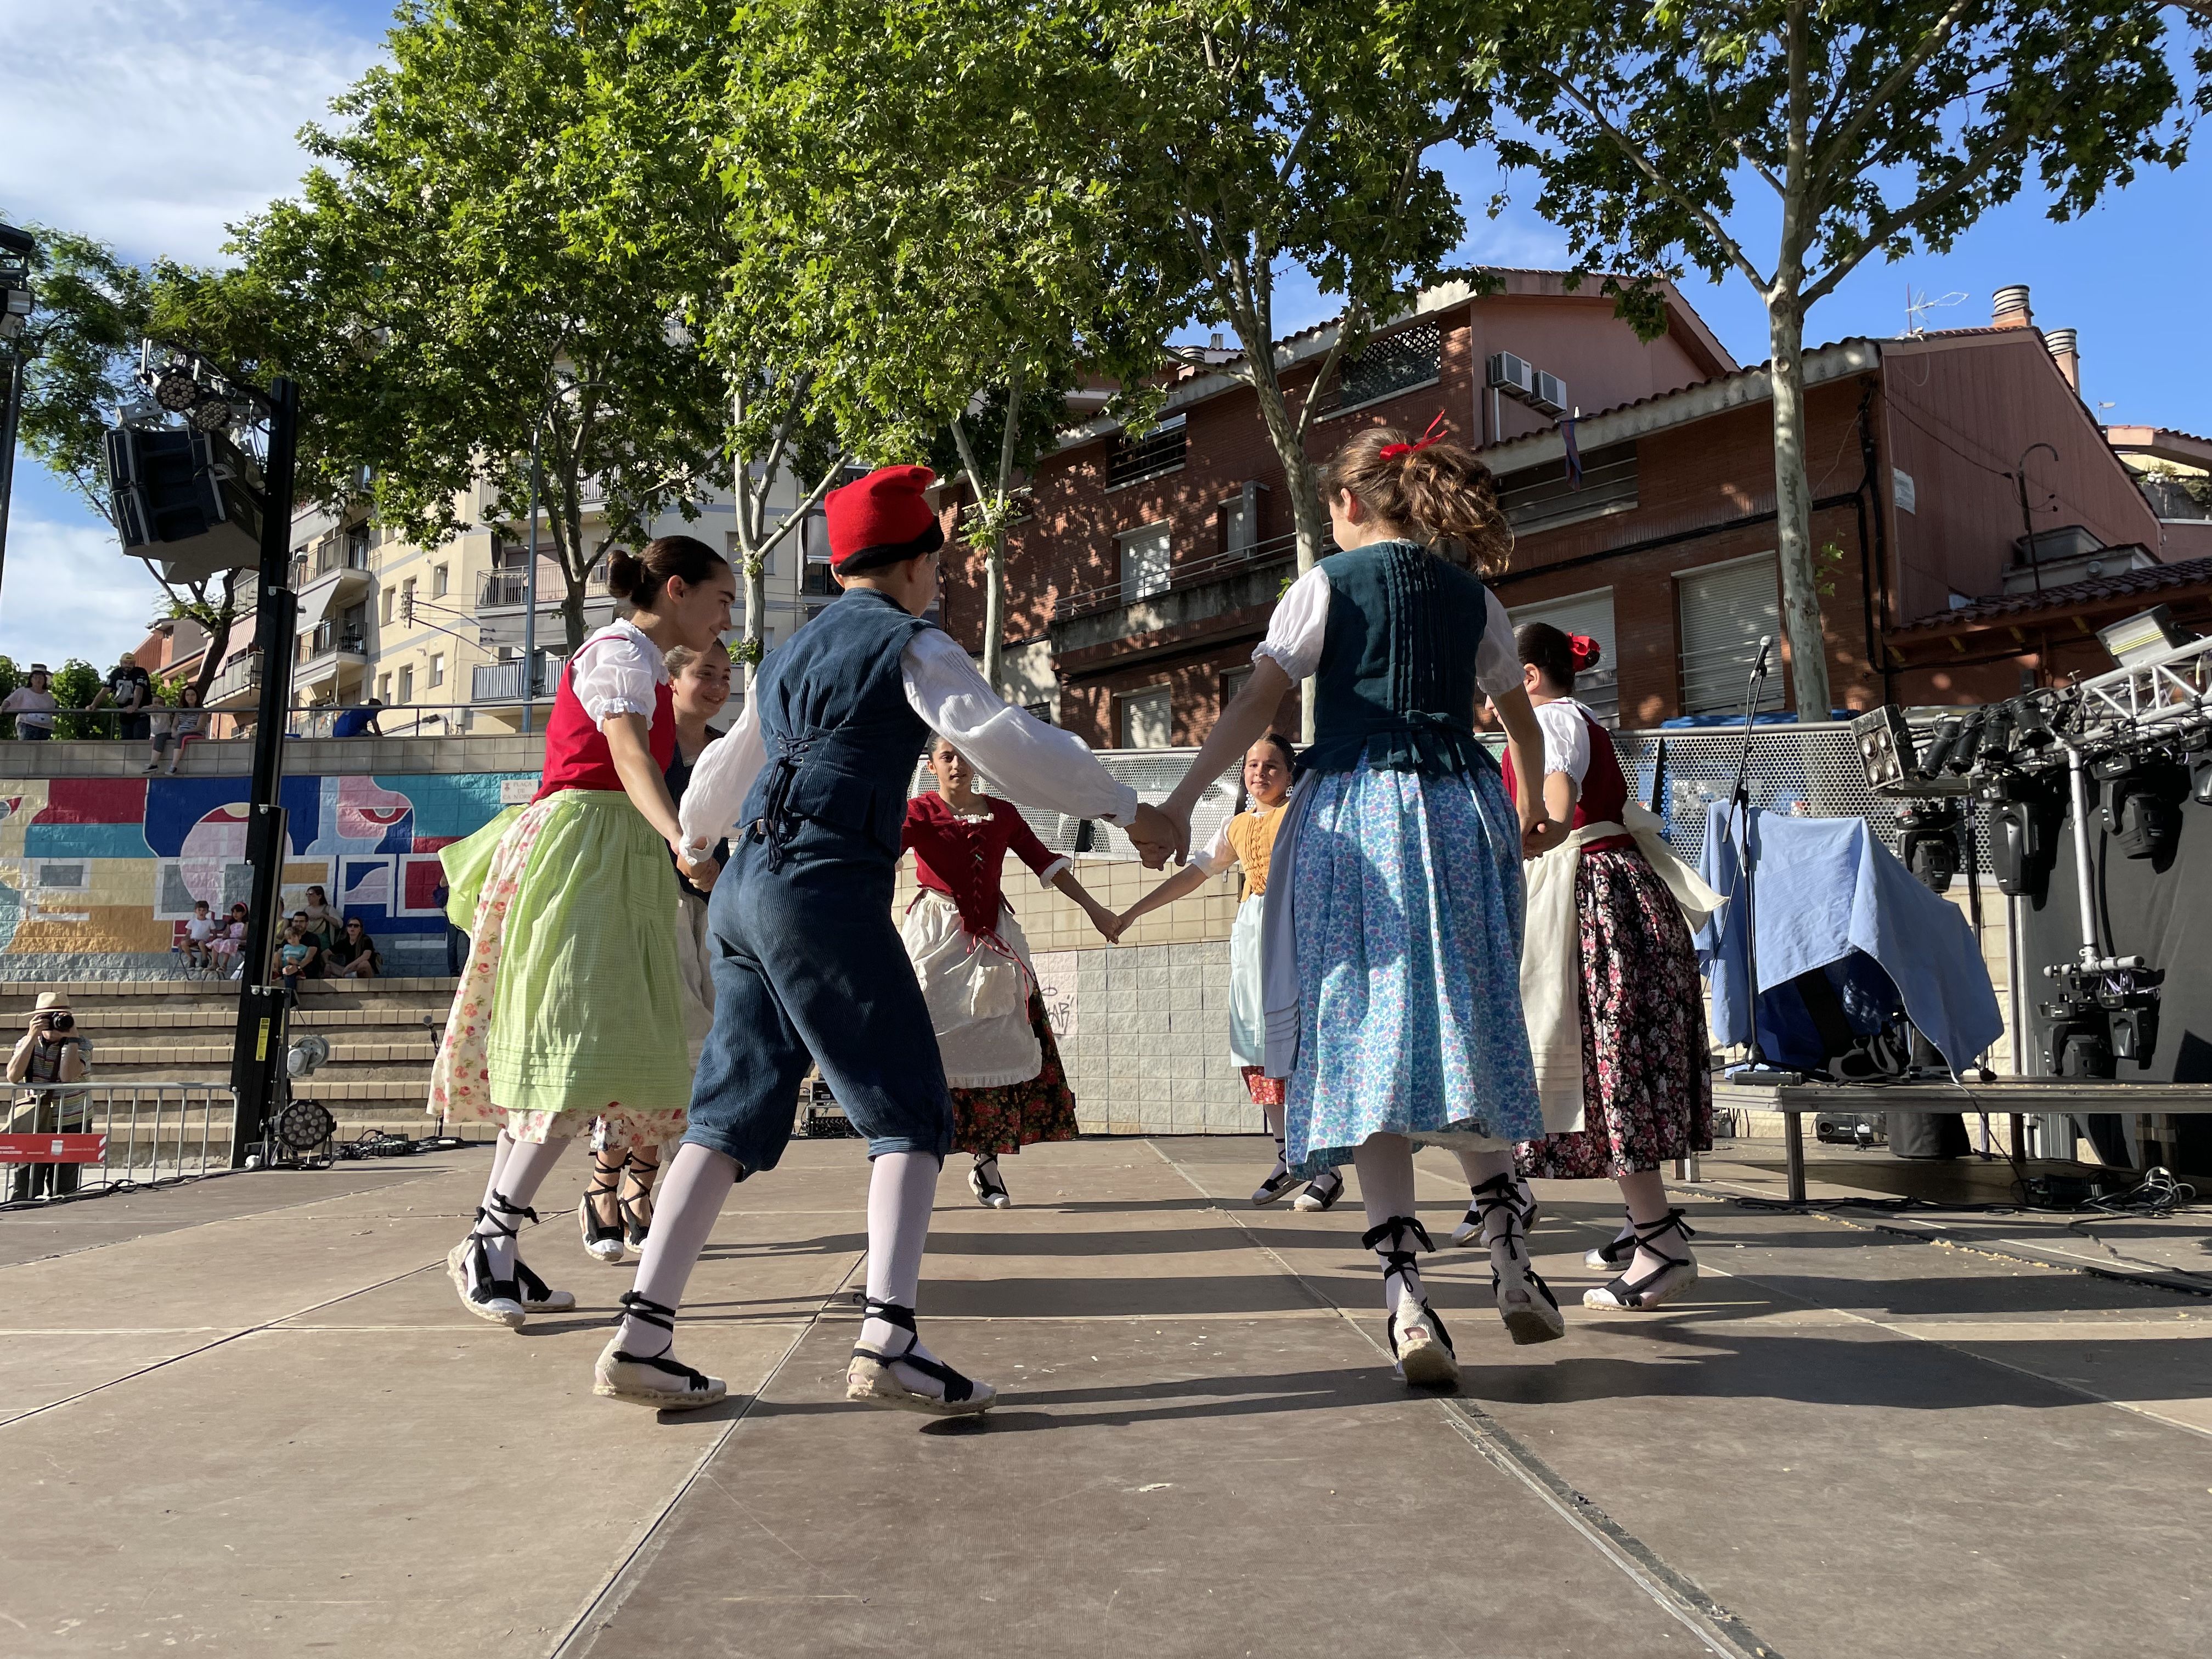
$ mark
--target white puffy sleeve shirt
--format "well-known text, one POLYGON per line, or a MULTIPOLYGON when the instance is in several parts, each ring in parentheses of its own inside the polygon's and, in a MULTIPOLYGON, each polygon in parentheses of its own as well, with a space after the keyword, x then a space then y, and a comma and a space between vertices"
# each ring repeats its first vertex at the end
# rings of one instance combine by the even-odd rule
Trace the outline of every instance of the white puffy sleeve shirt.
MULTIPOLYGON (((1318 668, 1325 641, 1331 589, 1325 564, 1317 564, 1294 582, 1273 611, 1267 635, 1253 653, 1255 661, 1263 657, 1274 660, 1295 683, 1310 677, 1318 668)), ((1485 695, 1498 696, 1523 684, 1522 672, 1510 622, 1496 595, 1486 591, 1487 611, 1486 628, 1476 650, 1475 679, 1485 695)))
POLYGON ((1571 698, 1559 698, 1537 707, 1534 712, 1545 741, 1544 769, 1547 775, 1564 772, 1580 789, 1591 763, 1589 735, 1582 705, 1571 698))
MULTIPOLYGON (((1127 826, 1139 804, 1134 788, 1114 779, 1080 740, 1012 707, 991 690, 964 651, 943 630, 931 627, 917 633, 901 654, 902 688, 908 705, 933 732, 949 741, 998 787, 1022 802, 1075 817, 1099 818, 1127 826)), ((741 833, 736 820, 754 778, 767 760, 755 699, 750 698, 728 737, 709 746, 685 790, 679 813, 687 852, 701 855, 718 840, 741 833)))
POLYGON ((617 622, 592 635, 578 651, 571 684, 574 695, 594 726, 603 727, 608 719, 623 714, 635 714, 650 720, 655 713, 657 686, 671 680, 662 652, 643 633, 628 622, 617 622))

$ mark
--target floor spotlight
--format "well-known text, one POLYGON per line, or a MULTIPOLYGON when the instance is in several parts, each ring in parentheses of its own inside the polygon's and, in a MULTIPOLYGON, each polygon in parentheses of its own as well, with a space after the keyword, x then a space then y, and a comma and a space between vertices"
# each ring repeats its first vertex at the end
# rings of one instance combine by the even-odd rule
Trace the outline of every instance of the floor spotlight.
POLYGON ((200 400, 204 393, 196 378, 185 365, 176 363, 165 368, 155 380, 153 389, 155 400, 163 409, 173 413, 183 414, 200 400))

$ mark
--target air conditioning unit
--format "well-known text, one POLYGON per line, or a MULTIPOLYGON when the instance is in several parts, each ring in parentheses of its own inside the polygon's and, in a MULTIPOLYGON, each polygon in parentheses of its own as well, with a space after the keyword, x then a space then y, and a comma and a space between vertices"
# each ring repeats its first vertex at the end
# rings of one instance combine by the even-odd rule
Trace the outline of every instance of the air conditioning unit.
POLYGON ((1511 353, 1500 352, 1491 356, 1487 361, 1486 386, 1518 399, 1527 398, 1534 391, 1538 373, 1528 362, 1511 353))
POLYGON ((1555 416, 1564 415, 1566 410, 1566 390, 1563 381, 1553 374, 1538 370, 1534 372, 1534 384, 1522 399, 1527 405, 1540 413, 1555 416))

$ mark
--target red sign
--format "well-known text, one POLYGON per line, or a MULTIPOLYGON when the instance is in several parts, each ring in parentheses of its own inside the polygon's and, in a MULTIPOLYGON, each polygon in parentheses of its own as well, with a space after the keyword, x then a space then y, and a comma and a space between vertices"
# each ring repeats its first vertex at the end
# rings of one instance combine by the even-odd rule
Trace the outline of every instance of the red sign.
POLYGON ((40 1163, 85 1164, 104 1162, 107 1137, 105 1133, 0 1133, 0 1164, 40 1163))

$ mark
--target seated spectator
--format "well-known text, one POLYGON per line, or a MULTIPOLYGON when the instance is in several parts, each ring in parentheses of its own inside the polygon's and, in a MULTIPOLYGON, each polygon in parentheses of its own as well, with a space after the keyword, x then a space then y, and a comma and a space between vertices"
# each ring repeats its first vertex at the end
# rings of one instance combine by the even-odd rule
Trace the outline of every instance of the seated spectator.
POLYGON ((52 738, 57 702, 51 691, 51 673, 44 664, 33 664, 26 684, 8 694, 4 701, 0 701, 0 714, 15 716, 17 740, 46 741, 52 738))
POLYGON ((377 724, 378 712, 381 706, 380 698, 371 697, 365 705, 350 708, 337 716, 331 728, 331 736, 336 738, 351 738, 364 735, 382 735, 377 724))
POLYGON ((161 767, 165 751, 168 756, 167 772, 174 776, 185 744, 198 738, 206 718, 197 686, 187 684, 179 694, 180 701, 175 708, 154 709, 149 716, 152 723, 152 757, 145 769, 149 775, 161 767))
POLYGON ((110 672, 89 708, 95 709, 112 702, 118 708, 116 737, 124 741, 146 741, 150 739, 150 720, 147 712, 155 701, 153 684, 148 671, 137 664, 132 653, 126 652, 110 672))
POLYGON ((325 955, 332 977, 374 978, 380 970, 380 956, 360 917, 349 917, 339 937, 325 955))
POLYGON ((214 947, 216 936, 223 925, 211 915, 210 903, 205 901, 195 902, 193 916, 186 922, 184 954, 187 967, 212 970, 216 965, 214 947))
MULTIPOLYGON (((88 1078, 88 1042, 76 1034, 73 1015, 61 993, 47 992, 39 995, 25 1035, 15 1045, 7 1068, 7 1080, 15 1085, 49 1085, 82 1082, 88 1078)), ((16 1096, 4 1127, 9 1133, 58 1133, 82 1132, 88 1120, 88 1104, 84 1097, 33 1087, 16 1096)), ((17 1202, 42 1195, 61 1195, 77 1190, 80 1165, 33 1162, 15 1167, 10 1180, 8 1195, 17 1202)))
POLYGON ((245 903, 235 903, 211 942, 211 948, 216 959, 219 970, 226 970, 226 977, 242 977, 241 957, 246 938, 248 911, 245 903))
POLYGON ((288 925, 283 941, 279 945, 272 965, 281 976, 289 1006, 297 1008, 299 981, 312 975, 319 975, 321 951, 307 936, 301 920, 296 917, 288 925))
POLYGON ((337 912, 328 906, 325 890, 319 885, 310 885, 307 890, 305 907, 302 912, 314 942, 326 951, 343 931, 343 921, 337 912))

